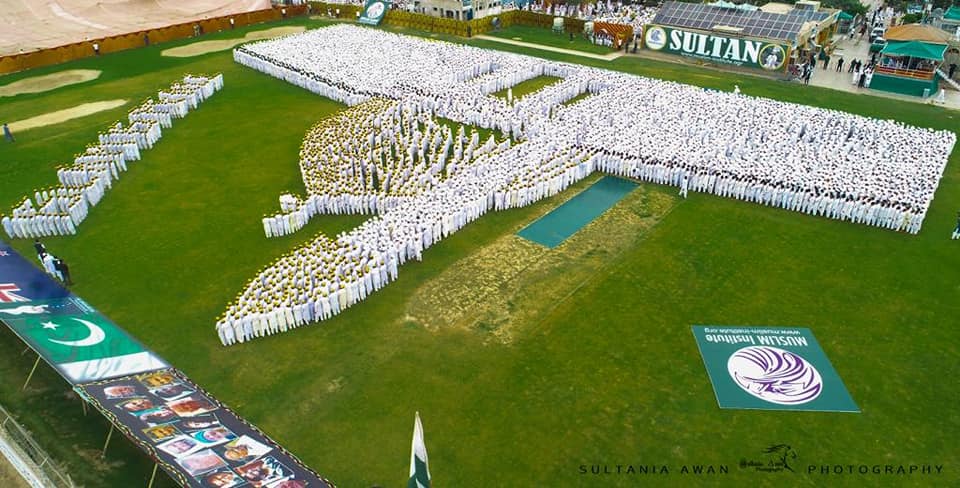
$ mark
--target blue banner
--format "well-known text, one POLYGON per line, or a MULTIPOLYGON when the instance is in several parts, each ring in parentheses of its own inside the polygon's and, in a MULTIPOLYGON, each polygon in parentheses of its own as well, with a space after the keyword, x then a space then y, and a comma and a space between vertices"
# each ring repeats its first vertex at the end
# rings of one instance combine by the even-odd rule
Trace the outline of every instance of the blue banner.
POLYGON ((70 292, 43 271, 29 262, 6 243, 0 240, 0 308, 10 307, 14 304, 22 304, 39 300, 61 299, 69 296, 70 292))

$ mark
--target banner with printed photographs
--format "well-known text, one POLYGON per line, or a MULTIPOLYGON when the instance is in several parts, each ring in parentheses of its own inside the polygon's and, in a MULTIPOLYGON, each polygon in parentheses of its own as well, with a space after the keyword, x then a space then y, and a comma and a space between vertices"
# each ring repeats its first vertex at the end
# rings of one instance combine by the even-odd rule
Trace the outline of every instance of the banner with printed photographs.
POLYGON ((204 488, 309 488, 333 486, 264 434, 206 393, 175 368, 162 371, 81 385, 76 388, 82 397, 97 408, 119 429, 152 457, 180 486, 204 488))

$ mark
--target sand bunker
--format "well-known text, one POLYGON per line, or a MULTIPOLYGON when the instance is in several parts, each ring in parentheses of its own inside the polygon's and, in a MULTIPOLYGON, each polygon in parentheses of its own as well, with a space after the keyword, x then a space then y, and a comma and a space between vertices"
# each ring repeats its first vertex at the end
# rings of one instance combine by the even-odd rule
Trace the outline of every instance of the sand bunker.
POLYGON ((98 78, 103 73, 99 70, 68 70, 47 75, 31 77, 7 84, 0 87, 0 97, 15 96, 21 94, 38 93, 56 89, 61 87, 90 81, 98 78))
POLYGON ((18 121, 10 122, 9 126, 14 135, 25 130, 52 125, 119 107, 127 103, 126 99, 115 99, 103 101, 87 103, 66 109, 48 113, 18 121))
POLYGON ((243 38, 220 40, 202 41, 183 46, 167 49, 161 52, 162 56, 183 58, 197 56, 209 53, 231 49, 240 44, 254 40, 271 38, 305 31, 307 29, 303 26, 287 26, 283 27, 279 27, 247 33, 243 38))

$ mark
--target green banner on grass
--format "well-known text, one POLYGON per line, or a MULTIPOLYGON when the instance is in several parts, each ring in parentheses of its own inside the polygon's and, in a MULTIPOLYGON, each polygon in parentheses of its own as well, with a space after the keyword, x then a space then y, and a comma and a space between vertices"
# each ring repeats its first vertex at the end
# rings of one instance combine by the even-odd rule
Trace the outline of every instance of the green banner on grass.
POLYGON ((842 381, 809 329, 796 327, 740 327, 694 326, 693 333, 721 408, 851 412, 859 412, 859 408, 848 393, 842 381))

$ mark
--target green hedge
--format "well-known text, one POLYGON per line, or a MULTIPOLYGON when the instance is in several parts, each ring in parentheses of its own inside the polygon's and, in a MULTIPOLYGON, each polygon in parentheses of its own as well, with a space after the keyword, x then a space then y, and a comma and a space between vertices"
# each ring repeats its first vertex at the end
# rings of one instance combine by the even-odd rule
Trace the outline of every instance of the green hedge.
POLYGON ((338 8, 340 12, 339 18, 346 19, 357 19, 357 12, 362 12, 362 6, 352 5, 329 4, 321 2, 310 2, 311 12, 314 15, 326 15, 328 8, 331 12, 335 12, 338 8))
MULTIPOLYGON (((552 29, 553 21, 553 16, 533 12, 513 10, 504 12, 497 16, 491 16, 467 21, 443 18, 399 10, 389 10, 383 20, 384 24, 390 26, 467 37, 469 27, 469 35, 475 35, 484 34, 493 30, 492 18, 500 18, 502 28, 518 25, 530 26, 548 29, 552 29)), ((340 18, 351 19, 356 18, 356 13, 363 10, 361 6, 329 4, 321 2, 310 2, 314 14, 326 15, 327 9, 333 11, 340 8, 340 18)), ((579 19, 565 18, 565 31, 583 32, 584 21, 579 19)))

